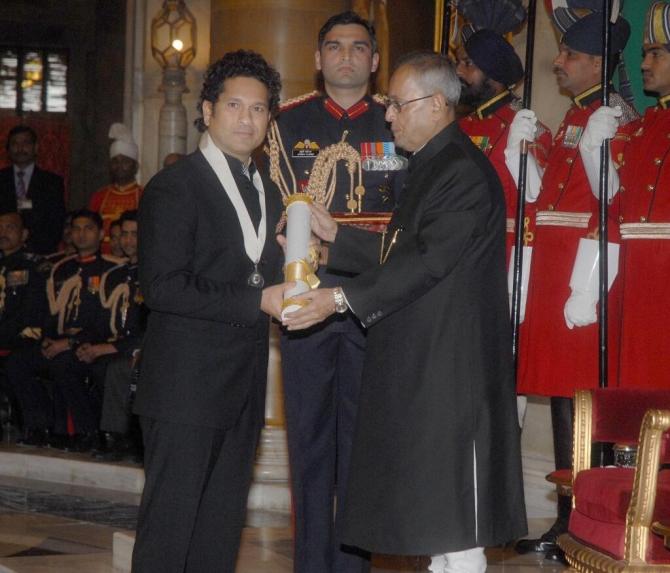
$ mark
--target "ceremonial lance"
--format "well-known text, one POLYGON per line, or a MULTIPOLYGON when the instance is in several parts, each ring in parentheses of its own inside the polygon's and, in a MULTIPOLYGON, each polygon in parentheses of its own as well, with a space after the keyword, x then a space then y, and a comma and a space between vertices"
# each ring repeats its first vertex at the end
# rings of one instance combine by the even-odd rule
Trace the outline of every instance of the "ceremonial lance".
MULTIPOLYGON (((512 313, 513 347, 514 369, 516 378, 518 364, 519 334, 521 299, 523 254, 524 249, 523 245, 525 206, 525 197, 527 182, 528 143, 524 139, 521 143, 517 196, 518 195, 515 231, 515 246, 514 251, 512 301, 511 307, 512 313)), ((532 81, 535 30, 536 0, 529 0, 527 11, 527 36, 526 45, 524 86, 522 104, 523 108, 530 109, 531 103, 532 81)))

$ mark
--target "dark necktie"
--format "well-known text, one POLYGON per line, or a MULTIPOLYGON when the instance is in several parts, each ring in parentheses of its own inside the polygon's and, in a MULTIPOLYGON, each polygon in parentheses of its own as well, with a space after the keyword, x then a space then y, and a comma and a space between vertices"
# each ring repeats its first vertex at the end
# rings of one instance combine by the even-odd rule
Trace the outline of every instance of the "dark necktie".
POLYGON ((242 164, 242 177, 238 178, 238 184, 243 200, 248 211, 254 228, 258 231, 261 218, 261 210, 259 193, 253 183, 253 177, 256 172, 256 167, 252 161, 248 167, 242 164))
POLYGON ((17 199, 22 200, 20 199, 25 199, 27 195, 27 191, 24 178, 25 174, 24 171, 17 171, 17 186, 16 191, 17 199))

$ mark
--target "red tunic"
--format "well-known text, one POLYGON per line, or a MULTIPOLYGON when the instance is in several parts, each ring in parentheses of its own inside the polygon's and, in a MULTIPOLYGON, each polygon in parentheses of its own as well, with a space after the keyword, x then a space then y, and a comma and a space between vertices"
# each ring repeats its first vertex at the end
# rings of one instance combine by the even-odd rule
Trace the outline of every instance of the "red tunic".
MULTIPOLYGON (((504 153, 507 143, 510 124, 521 107, 520 102, 509 91, 505 91, 483 104, 473 113, 461 119, 458 125, 488 157, 500 178, 505 196, 507 211, 507 227, 506 262, 509 263, 511 249, 514 244, 516 214, 518 194, 514 178, 506 166, 504 153)), ((552 143, 550 130, 542 124, 538 124, 538 131, 535 142, 528 147, 540 167, 545 168, 552 143)), ((528 223, 525 227, 526 245, 532 245, 534 218, 534 204, 526 203, 525 217, 528 223)))
POLYGON ((670 130, 670 109, 665 109, 670 99, 662 98, 659 105, 648 109, 632 131, 631 138, 624 151, 624 161, 620 171, 621 190, 615 199, 618 203, 622 250, 620 275, 622 284, 622 310, 619 364, 619 386, 624 387, 647 388, 670 388, 669 374, 670 366, 670 301, 667 282, 670 275, 670 130))
MULTIPOLYGON (((579 240, 594 232, 598 225, 598 202, 592 194, 579 153, 579 139, 591 113, 600 106, 599 86, 575 98, 575 103, 568 111, 557 132, 543 179, 542 190, 536 204, 536 231, 525 320, 521 333, 518 386, 518 393, 551 396, 572 397, 576 389, 598 387, 598 324, 568 329, 564 316, 564 306, 571 293, 569 285, 579 240)), ((610 380, 616 380, 615 359, 618 337, 618 280, 609 292, 609 336, 610 380)), ((617 93, 611 96, 611 105, 621 105, 624 110, 623 124, 631 121, 637 115, 617 93)), ((624 130, 612 141, 612 152, 615 157, 625 140, 624 130)))
POLYGON ((112 184, 108 185, 95 192, 91 197, 89 201, 89 209, 98 213, 102 216, 103 220, 105 234, 102 246, 102 252, 106 254, 110 254, 109 235, 109 225, 115 220, 117 220, 124 211, 138 209, 139 205, 139 201, 143 190, 141 186, 135 182, 122 186, 112 184))

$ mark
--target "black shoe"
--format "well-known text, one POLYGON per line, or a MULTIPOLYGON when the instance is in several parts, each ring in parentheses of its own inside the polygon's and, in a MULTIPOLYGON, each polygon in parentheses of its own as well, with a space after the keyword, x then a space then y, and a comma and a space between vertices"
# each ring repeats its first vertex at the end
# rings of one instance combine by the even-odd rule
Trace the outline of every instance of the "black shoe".
POLYGON ((523 539, 518 541, 515 546, 515 551, 520 554, 524 554, 533 552, 538 553, 547 553, 548 551, 552 551, 558 548, 556 541, 557 539, 557 535, 550 531, 541 536, 540 538, 534 539, 523 539))
POLYGON ((47 445, 47 431, 44 429, 34 429, 26 429, 24 436, 16 441, 16 445, 22 447, 43 447, 47 445))
POLYGON ((565 552, 559 547, 557 546, 554 548, 546 551, 544 559, 556 563, 560 563, 567 566, 569 565, 565 557, 565 552))
POLYGON ((100 432, 99 441, 96 447, 91 450, 91 455, 97 459, 103 459, 109 453, 115 450, 123 437, 122 435, 114 432, 105 432, 100 432))
POLYGON ((89 452, 98 445, 97 436, 97 432, 85 432, 83 433, 75 434, 67 451, 78 453, 84 453, 89 452))
POLYGON ((71 441, 71 437, 69 435, 57 434, 50 434, 47 439, 47 444, 49 448, 57 450, 65 451, 69 451, 71 441))

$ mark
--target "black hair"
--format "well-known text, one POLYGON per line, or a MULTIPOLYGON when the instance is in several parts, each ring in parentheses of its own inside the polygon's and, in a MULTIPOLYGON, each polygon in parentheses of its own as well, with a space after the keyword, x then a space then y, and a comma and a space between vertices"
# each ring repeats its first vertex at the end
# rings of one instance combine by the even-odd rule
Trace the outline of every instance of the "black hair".
POLYGON ((318 36, 318 49, 321 50, 325 37, 332 28, 338 25, 345 25, 354 24, 362 26, 368 33, 370 40, 373 54, 377 52, 378 48, 375 30, 374 26, 367 20, 363 18, 353 11, 347 11, 335 15, 329 18, 320 29, 318 36))
POLYGON ((16 214, 19 218, 21 223, 22 228, 25 229, 27 228, 27 224, 26 217, 23 211, 7 210, 2 210, 4 211, 0 211, 0 217, 3 216, 8 215, 12 215, 16 214))
POLYGON ((194 123, 197 129, 201 132, 207 131, 202 115, 203 111, 202 105, 205 100, 215 104, 223 91, 225 80, 237 77, 248 77, 256 79, 265 85, 268 90, 270 112, 274 114, 278 109, 281 80, 278 72, 258 53, 247 50, 239 50, 226 53, 222 58, 210 65, 205 74, 204 80, 197 107, 201 117, 197 118, 194 123))
POLYGON ((124 222, 128 221, 132 221, 137 222, 138 212, 138 210, 134 209, 136 210, 127 210, 123 212, 118 220, 121 226, 124 222))
POLYGON ((35 131, 30 127, 26 125, 16 125, 9 131, 6 142, 6 149, 9 149, 9 144, 12 138, 17 135, 23 133, 27 133, 31 136, 33 145, 37 143, 37 135, 35 131))
POLYGON ((112 228, 115 227, 120 227, 121 225, 121 221, 120 219, 116 219, 111 222, 109 226, 109 228, 110 232, 112 228))
POLYGON ((103 229, 103 222, 102 218, 99 213, 83 208, 85 209, 80 209, 73 212, 71 217, 71 221, 74 222, 75 219, 80 218, 86 218, 90 220, 97 226, 99 230, 103 229))

